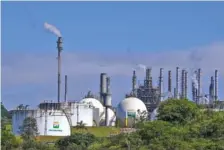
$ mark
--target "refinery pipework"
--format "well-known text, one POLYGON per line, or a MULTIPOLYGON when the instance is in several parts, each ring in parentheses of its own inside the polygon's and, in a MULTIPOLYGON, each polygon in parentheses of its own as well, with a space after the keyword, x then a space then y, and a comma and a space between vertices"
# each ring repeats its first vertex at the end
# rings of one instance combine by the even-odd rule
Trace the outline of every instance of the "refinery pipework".
POLYGON ((67 99, 67 75, 65 75, 65 89, 64 100, 66 103, 67 99))

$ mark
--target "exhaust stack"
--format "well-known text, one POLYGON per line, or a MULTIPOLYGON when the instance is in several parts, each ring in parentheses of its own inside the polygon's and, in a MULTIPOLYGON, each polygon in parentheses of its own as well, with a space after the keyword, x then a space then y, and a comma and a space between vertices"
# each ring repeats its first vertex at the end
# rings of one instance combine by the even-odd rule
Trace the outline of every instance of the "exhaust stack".
POLYGON ((164 85, 163 80, 163 68, 160 68, 160 72, 159 83, 160 97, 160 101, 163 101, 163 83, 164 85))
POLYGON ((176 67, 176 99, 179 99, 179 67, 176 67))
POLYGON ((199 67, 198 72, 197 78, 198 80, 198 88, 197 99, 199 103, 201 96, 201 70, 199 67))
POLYGON ((171 93, 172 91, 172 83, 171 70, 169 70, 168 73, 168 92, 171 93))
POLYGON ((211 81, 209 89, 209 99, 211 104, 213 104, 214 100, 214 91, 215 93, 214 88, 214 79, 212 75, 211 80, 211 81))
POLYGON ((137 96, 136 89, 138 88, 136 87, 137 81, 136 73, 137 72, 133 71, 132 84, 132 91, 134 96, 137 96))
POLYGON ((60 101, 60 91, 61 77, 61 51, 63 50, 62 45, 62 37, 58 37, 57 45, 58 53, 58 58, 57 56, 58 62, 58 95, 57 93, 58 97, 57 95, 58 99, 58 104, 60 101))
POLYGON ((215 70, 215 98, 214 96, 216 102, 218 99, 218 70, 215 70))
POLYGON ((185 96, 184 96, 187 100, 188 95, 187 97, 188 93, 188 73, 189 72, 185 71, 185 88, 184 86, 185 90, 185 96))
POLYGON ((181 97, 182 99, 185 98, 185 70, 182 70, 181 81, 181 97))

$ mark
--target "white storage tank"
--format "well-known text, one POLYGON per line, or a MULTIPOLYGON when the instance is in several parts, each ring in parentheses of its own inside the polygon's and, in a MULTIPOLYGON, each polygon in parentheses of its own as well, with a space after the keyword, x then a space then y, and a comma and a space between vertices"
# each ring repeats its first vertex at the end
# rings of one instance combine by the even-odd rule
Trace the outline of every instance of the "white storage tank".
POLYGON ((71 116, 72 126, 76 126, 77 124, 77 122, 81 122, 82 121, 85 125, 86 126, 93 126, 93 107, 92 109, 91 105, 83 103, 73 103, 71 106, 71 116))
POLYGON ((70 131, 70 126, 66 116, 65 115, 63 111, 59 110, 46 110, 48 111, 43 110, 39 110, 36 117, 38 127, 39 135, 54 136, 68 136, 71 134, 70 131))
MULTIPOLYGON (((100 120, 99 121, 103 118, 104 113, 105 114, 103 105, 102 105, 100 101, 94 98, 85 98, 81 100, 80 103, 90 104, 91 105, 95 108, 99 109, 99 116, 95 116, 93 112, 93 115, 92 113, 93 119, 92 121, 96 121, 100 120)), ((100 122, 96 123, 98 124, 100 122)))
POLYGON ((139 119, 140 115, 140 113, 145 112, 147 113, 147 109, 144 103, 139 99, 135 97, 129 97, 125 99, 118 104, 116 114, 119 124, 119 126, 123 127, 127 125, 127 127, 133 127, 133 126, 136 121, 136 119, 139 119), (127 122, 126 120, 127 118, 127 122))

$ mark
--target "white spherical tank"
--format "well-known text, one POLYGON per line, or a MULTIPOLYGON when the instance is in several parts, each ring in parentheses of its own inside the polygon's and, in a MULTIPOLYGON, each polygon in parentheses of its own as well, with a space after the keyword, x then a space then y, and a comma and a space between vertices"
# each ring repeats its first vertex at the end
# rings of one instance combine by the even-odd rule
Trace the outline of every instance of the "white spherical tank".
POLYGON ((132 127, 135 122, 140 116, 139 111, 140 113, 145 111, 147 114, 147 109, 145 104, 139 99, 135 97, 130 97, 125 99, 119 103, 117 108, 116 115, 120 126, 125 126, 132 127), (127 120, 125 119, 128 118, 127 120))
POLYGON ((85 98, 81 100, 80 103, 83 103, 90 104, 94 107, 99 109, 100 114, 102 114, 104 112, 104 108, 100 101, 96 99, 92 98, 85 98))
MULTIPOLYGON (((115 126, 116 118, 115 112, 110 108, 108 108, 108 112, 109 122, 109 126, 115 126)), ((100 121, 100 125, 103 126, 105 126, 105 112, 100 121)), ((106 113, 106 108, 104 108, 104 109, 106 113)))

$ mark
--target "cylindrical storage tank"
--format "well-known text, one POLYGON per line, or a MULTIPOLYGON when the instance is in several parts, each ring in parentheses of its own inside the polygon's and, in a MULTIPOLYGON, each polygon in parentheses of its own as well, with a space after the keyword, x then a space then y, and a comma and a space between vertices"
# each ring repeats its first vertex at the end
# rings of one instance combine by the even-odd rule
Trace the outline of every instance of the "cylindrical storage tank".
POLYGON ((70 126, 67 118, 64 113, 60 110, 40 110, 36 118, 38 127, 39 135, 44 136, 70 136, 70 126))
POLYGON ((136 121, 136 119, 139 119, 140 115, 142 112, 146 112, 146 115, 147 115, 147 109, 145 104, 139 99, 135 97, 128 97, 119 103, 117 109, 116 113, 119 124, 119 126, 123 127, 127 126, 128 127, 133 127, 136 121))

